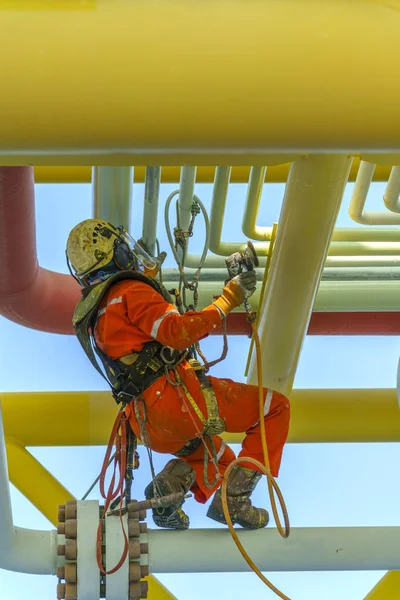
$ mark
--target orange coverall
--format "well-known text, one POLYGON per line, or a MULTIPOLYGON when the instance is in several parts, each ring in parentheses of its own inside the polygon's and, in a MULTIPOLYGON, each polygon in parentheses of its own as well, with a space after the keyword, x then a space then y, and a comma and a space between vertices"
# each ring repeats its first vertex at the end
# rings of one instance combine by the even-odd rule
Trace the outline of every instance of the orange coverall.
MULTIPOLYGON (((145 283, 131 280, 117 283, 110 288, 100 307, 95 330, 96 341, 101 349, 113 359, 141 350, 144 344, 155 339, 162 344, 182 351, 221 325, 221 312, 212 304, 201 311, 180 315, 175 306, 165 301, 161 294, 145 283)), ((160 453, 175 454, 190 440, 196 437, 197 431, 195 425, 202 432, 202 423, 184 396, 162 376, 146 389, 143 394, 147 416, 146 427, 152 449, 160 453)), ((216 395, 220 417, 224 420, 227 433, 247 432, 239 456, 250 457, 263 462, 257 387, 211 376, 209 378, 216 395)), ((288 433, 290 409, 288 399, 280 393, 265 389, 265 423, 272 476, 278 475, 283 449, 288 433)), ((194 453, 181 459, 188 462, 196 473, 196 484, 192 490, 196 500, 202 503, 206 502, 219 486, 219 481, 211 490, 204 482, 204 449, 202 444, 194 453)), ((176 369, 204 416, 207 416, 207 409, 198 378, 187 361, 183 361, 176 369)), ((227 467, 235 458, 234 451, 218 436, 212 436, 219 461, 219 470, 222 475, 227 467)), ((132 429, 140 440, 140 428, 131 402, 126 409, 132 429)), ((208 463, 208 481, 213 482, 216 474, 213 462, 208 463)), ((241 463, 253 469, 251 464, 241 463)))

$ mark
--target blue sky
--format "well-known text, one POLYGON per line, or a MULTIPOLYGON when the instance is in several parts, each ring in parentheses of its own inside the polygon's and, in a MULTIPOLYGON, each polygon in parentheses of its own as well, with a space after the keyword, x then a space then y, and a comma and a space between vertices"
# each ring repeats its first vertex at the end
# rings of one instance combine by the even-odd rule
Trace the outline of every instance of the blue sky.
MULTIPOLYGON (((288 507, 292 526, 351 526, 400 525, 398 506, 400 482, 394 475, 400 462, 400 446, 396 444, 288 444, 285 449, 279 481, 288 507), (375 473, 381 484, 379 491, 370 473, 375 473)), ((106 385, 90 365, 73 337, 52 335, 25 329, 0 317, 0 334, 1 391, 94 390, 106 389, 106 385), (24 353, 24 378, 20 377, 20 355, 24 353)), ((398 337, 310 337, 305 341, 295 381, 294 388, 364 388, 395 387, 399 345, 398 337)), ((91 216, 91 190, 89 185, 36 185, 36 204, 38 255, 42 267, 67 273, 64 256, 65 244, 69 231, 78 221, 91 216)), ((332 573, 270 573, 272 581, 294 600, 337 600, 339 589, 341 600, 361 600, 384 573, 380 572, 332 573)), ((162 575, 160 579, 179 600, 213 600, 222 597, 249 597, 267 599, 276 597, 252 574, 162 575)), ((29 450, 78 498, 84 493, 99 471, 105 448, 34 448, 29 450)), ((56 578, 15 574, 0 570, 1 600, 19 600, 28 594, 31 600, 49 600, 55 598, 56 578)), ((231 185, 223 234, 223 240, 244 240, 240 225, 246 190, 246 185, 231 185)), ((228 358, 213 370, 213 374, 244 380, 243 373, 248 351, 248 339, 231 337, 228 358)), ((15 525, 36 528, 51 528, 50 524, 17 490, 11 488, 15 525)), ((264 190, 258 225, 268 225, 278 219, 283 192, 283 185, 267 185, 264 190)), ((138 238, 141 234, 144 185, 134 185, 132 234, 138 238)), ((214 523, 205 517, 206 508, 189 500, 186 506, 193 527, 213 527, 214 523)), ((135 481, 139 498, 150 477, 147 462, 142 451, 142 465, 135 481)), ((338 222, 339 226, 356 227, 346 214, 353 185, 348 184, 338 222)), ((176 186, 162 185, 159 236, 162 248, 168 251, 161 214, 166 197, 176 186)), ((374 184, 367 208, 382 209, 383 184, 374 184)), ((203 347, 207 356, 217 356, 222 340, 214 337, 204 342, 203 347)), ((191 242, 191 251, 201 251, 204 227, 198 223, 195 237, 191 242)), ((211 194, 211 185, 198 185, 196 191, 209 209, 211 194)), ((266 487, 261 483, 254 494, 254 503, 266 506, 266 487)), ((168 457, 156 455, 156 466, 161 469, 168 457)), ((170 255, 165 266, 173 266, 170 255)))

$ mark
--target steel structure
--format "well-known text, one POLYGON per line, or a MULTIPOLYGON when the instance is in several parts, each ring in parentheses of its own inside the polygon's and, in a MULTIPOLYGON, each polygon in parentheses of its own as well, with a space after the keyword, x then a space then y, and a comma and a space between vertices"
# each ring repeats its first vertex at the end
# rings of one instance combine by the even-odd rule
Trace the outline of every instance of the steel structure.
MULTIPOLYGON (((153 251, 162 223, 157 220, 163 182, 176 182, 180 224, 187 229, 195 182, 213 184, 208 251, 199 292, 200 308, 222 288, 225 256, 244 245, 241 241, 222 239, 226 200, 231 182, 249 183, 241 225, 244 236, 253 240, 261 257, 260 280, 270 248, 272 228, 257 224, 262 189, 268 181, 286 184, 266 292, 260 305, 258 293, 252 299, 253 307, 259 311, 264 383, 291 395, 293 409, 289 442, 349 442, 400 441, 400 416, 397 390, 291 390, 305 334, 398 334, 400 305, 400 149, 399 88, 396 76, 400 44, 400 9, 396 0, 329 0, 325 2, 217 1, 207 7, 193 0, 131 2, 127 0, 74 2, 0 1, 0 67, 2 74, 0 101, 0 298, 0 314, 22 325, 48 332, 71 334, 71 313, 81 292, 71 277, 38 266, 35 239, 34 182, 92 182, 94 215, 129 225, 133 182, 145 182, 142 240, 153 251), (334 228, 346 182, 355 181, 348 214, 362 227, 334 228), (372 180, 387 182, 380 211, 372 212, 365 208, 372 180), (25 238, 17 253, 11 251, 15 238, 25 238), (193 22, 202 34, 193 37, 193 22)), ((55 573, 66 561, 57 555, 57 545, 66 543, 62 533, 19 529, 13 526, 8 479, 54 524, 59 523, 57 507, 74 498, 27 450, 26 446, 87 445, 105 444, 115 411, 107 392, 78 393, 3 394, 0 433, 0 567, 30 573, 55 573), (29 407, 29 424, 19 417, 29 407), (52 428, 48 427, 51 406, 52 428)), ((399 594, 399 528, 296 529, 287 541, 271 538, 270 531, 242 533, 261 568, 272 570, 317 569, 392 569, 368 596, 369 600, 393 600, 399 594)), ((246 569, 227 535, 219 530, 187 531, 184 542, 198 548, 204 561, 196 561, 199 571, 246 569)), ((194 564, 185 555, 180 533, 148 531, 150 573, 194 571, 194 564), (160 551, 168 543, 168 556, 160 551)), ((93 548, 83 540, 98 518, 98 504, 77 504, 77 517, 82 561, 78 563, 78 600, 98 597, 98 574, 93 563, 93 548)), ((108 598, 129 594, 127 564, 108 589, 108 598)), ((228 333, 249 333, 240 310, 228 320, 228 333)), ((156 600, 172 597, 151 574, 149 597, 156 600)), ((115 560, 118 535, 107 522, 110 558, 115 560)), ((185 264, 190 269, 197 269, 201 257, 189 254, 185 264)), ((176 282, 177 271, 171 268, 165 272, 166 284, 176 282)), ((240 435, 225 437, 230 442, 240 441, 240 435)), ((255 376, 252 362, 250 380, 255 376)))

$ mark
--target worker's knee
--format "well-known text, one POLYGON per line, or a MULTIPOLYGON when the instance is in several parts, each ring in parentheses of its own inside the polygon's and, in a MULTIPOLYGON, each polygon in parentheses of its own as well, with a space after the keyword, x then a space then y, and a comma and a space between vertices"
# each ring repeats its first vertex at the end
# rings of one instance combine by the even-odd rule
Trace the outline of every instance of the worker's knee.
POLYGON ((290 403, 289 398, 279 392, 275 391, 273 393, 273 402, 276 406, 280 406, 285 409, 290 409, 290 403))
POLYGON ((268 412, 268 417, 276 416, 280 415, 285 416, 289 421, 290 415, 290 402, 288 398, 284 395, 279 392, 274 391, 271 401, 270 408, 268 412))

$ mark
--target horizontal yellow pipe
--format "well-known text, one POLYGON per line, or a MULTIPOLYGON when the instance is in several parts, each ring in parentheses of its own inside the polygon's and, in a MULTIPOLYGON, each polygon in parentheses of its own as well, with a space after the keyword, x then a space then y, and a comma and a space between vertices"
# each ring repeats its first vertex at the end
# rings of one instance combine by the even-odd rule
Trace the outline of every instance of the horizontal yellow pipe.
MULTIPOLYGON (((37 166, 35 169, 35 179, 36 183, 91 183, 92 170, 91 167, 81 166, 37 166)), ((273 183, 284 183, 287 179, 289 168, 289 164, 283 164, 269 167, 267 173, 266 182, 273 183)), ((162 183, 179 183, 180 177, 180 166, 167 166, 162 168, 162 183)), ((215 167, 209 166, 200 166, 197 171, 196 181, 200 183, 211 183, 214 181, 215 167)), ((235 166, 232 170, 231 175, 231 183, 247 183, 250 171, 250 167, 235 166)), ((387 181, 391 170, 391 166, 378 165, 375 170, 373 181, 387 181)), ((134 182, 143 184, 145 175, 145 167, 139 166, 134 169, 134 182)), ((357 157, 352 164, 349 181, 355 181, 360 161, 357 157)))
MULTIPOLYGON (((294 443, 323 442, 387 442, 400 441, 400 413, 395 389, 381 389, 305 390, 301 389, 293 391, 291 398, 292 408, 292 416, 289 441, 294 443)), ((108 443, 111 427, 118 409, 109 392, 45 392, 41 393, 2 393, 3 416, 6 435, 15 439, 25 446, 35 446, 102 445, 108 443), (29 419, 21 419, 21 414, 29 414, 29 419)), ((243 438, 243 434, 226 434, 225 439, 232 443, 238 443, 243 438)))
POLYGON ((356 0, 351 2, 298 0, 294 2, 217 0, 206 5, 195 0, 133 2, 129 0, 97 0, 95 10, 41 10, 42 1, 32 0, 30 14, 16 10, 0 10, 0 71, 2 75, 0 101, 0 151, 2 164, 94 164, 187 164, 190 159, 195 164, 265 164, 265 155, 279 153, 330 152, 379 153, 387 149, 400 153, 400 89, 397 76, 400 37, 397 33, 398 14, 387 3, 356 0), (193 35, 193 25, 201 35, 193 35))

